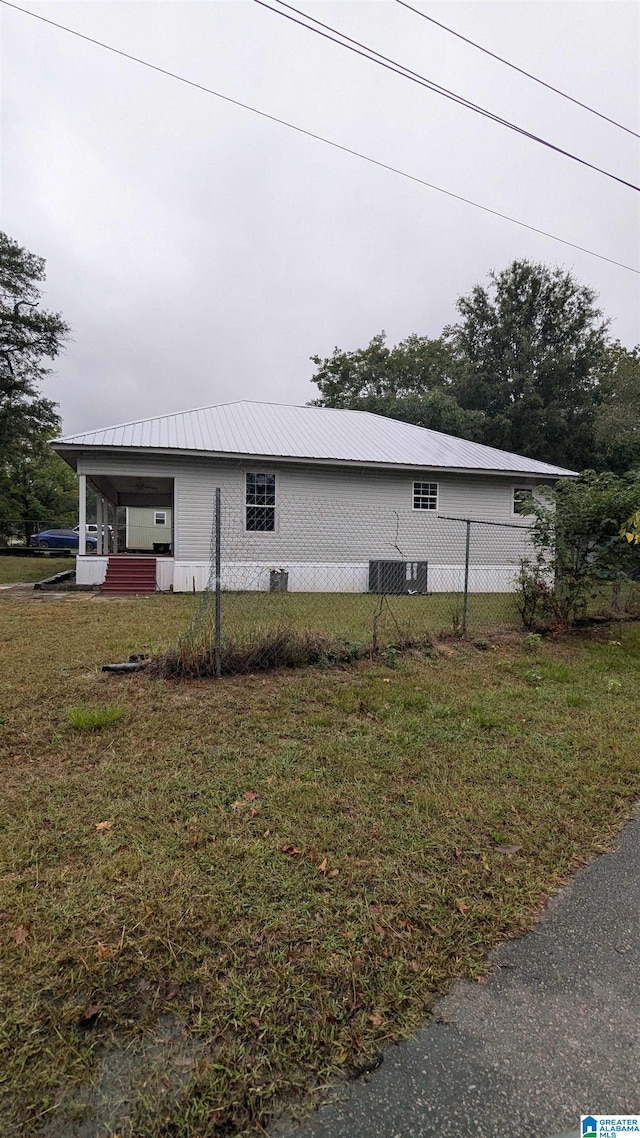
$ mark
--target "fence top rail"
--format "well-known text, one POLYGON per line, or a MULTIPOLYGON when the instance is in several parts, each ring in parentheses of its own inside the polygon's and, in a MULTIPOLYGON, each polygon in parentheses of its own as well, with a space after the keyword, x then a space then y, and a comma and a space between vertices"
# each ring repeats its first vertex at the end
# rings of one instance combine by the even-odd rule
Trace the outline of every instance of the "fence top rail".
POLYGON ((438 518, 442 520, 447 520, 465 523, 488 525, 507 528, 527 530, 530 530, 530 525, 526 524, 497 521, 479 518, 469 518, 457 516, 453 516, 438 514, 438 518))

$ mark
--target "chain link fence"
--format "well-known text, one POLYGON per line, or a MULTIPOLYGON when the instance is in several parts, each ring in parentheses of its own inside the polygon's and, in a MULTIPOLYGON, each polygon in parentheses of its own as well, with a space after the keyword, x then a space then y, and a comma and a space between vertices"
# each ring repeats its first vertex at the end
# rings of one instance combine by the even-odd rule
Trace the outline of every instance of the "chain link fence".
MULTIPOLYGON (((238 502, 218 490, 207 583, 194 622, 167 661, 169 674, 219 674, 229 671, 253 671, 283 664, 313 663, 322 660, 344 660, 372 652, 392 658, 403 649, 423 643, 442 630, 459 634, 489 635, 494 629, 517 626, 520 619, 516 602, 516 587, 523 561, 533 556, 527 524, 447 516, 429 508, 400 511, 375 498, 359 502, 305 498, 304 503, 260 504, 246 511, 245 526, 239 526, 238 502)), ((193 578, 194 592, 205 584, 193 578)))

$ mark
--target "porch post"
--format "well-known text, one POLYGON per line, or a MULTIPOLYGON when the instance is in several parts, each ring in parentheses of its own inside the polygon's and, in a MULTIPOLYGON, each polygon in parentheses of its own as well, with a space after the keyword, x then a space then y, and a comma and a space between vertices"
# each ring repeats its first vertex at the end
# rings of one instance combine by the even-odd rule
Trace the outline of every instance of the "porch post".
POLYGON ((86 475, 81 474, 78 476, 79 490, 79 539, 78 554, 84 556, 86 553, 86 475))
POLYGON ((98 494, 96 501, 97 538, 96 551, 97 555, 101 555, 103 552, 103 500, 102 495, 98 494))
MULTIPOLYGON (((117 502, 114 505, 113 516, 114 514, 113 535, 113 551, 116 555, 118 552, 118 507, 117 502)), ((116 496, 117 499, 117 493, 116 496)))
POLYGON ((103 496, 101 496, 102 514, 102 534, 101 551, 103 555, 109 553, 108 532, 108 523, 109 519, 108 500, 103 496))

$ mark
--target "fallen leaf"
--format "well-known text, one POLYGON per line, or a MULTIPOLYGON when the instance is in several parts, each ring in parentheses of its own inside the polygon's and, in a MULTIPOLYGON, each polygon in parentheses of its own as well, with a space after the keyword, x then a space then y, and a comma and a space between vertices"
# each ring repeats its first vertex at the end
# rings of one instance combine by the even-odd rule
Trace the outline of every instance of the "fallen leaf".
POLYGON ((487 979, 486 976, 480 975, 475 978, 477 983, 482 984, 486 984, 487 979))
POLYGON ((328 872, 328 877, 336 877, 339 873, 339 868, 335 868, 328 872))
POLYGON ((510 806, 510 811, 514 813, 517 813, 517 810, 514 804, 510 806))
POLYGON ((243 799, 247 801, 251 801, 255 800, 258 796, 256 792, 251 790, 249 790, 243 793, 243 799))
POLYGON ((390 683, 391 682, 390 678, 383 677, 382 682, 386 683, 390 683))
POLYGON ((195 1062, 194 1058, 187 1056, 182 1056, 184 1057, 179 1057, 174 1060, 174 1065, 180 1067, 185 1068, 189 1068, 193 1066, 195 1062))
POLYGON ((250 807, 248 811, 248 813, 250 817, 254 817, 259 814, 259 810, 255 808, 251 807, 250 807))
POLYGON ((460 858, 462 855, 462 851, 459 847, 455 847, 454 854, 456 858, 460 858))
POLYGON ((319 872, 324 873, 326 872, 328 862, 326 856, 322 861, 317 868, 319 872))
POLYGON ((294 856, 302 854, 302 850, 299 848, 291 845, 281 848, 283 853, 289 856, 294 856))
POLYGON ((372 1013, 368 1017, 369 1021, 374 1025, 372 1026, 379 1027, 383 1022, 383 1017, 380 1012, 377 1011, 372 1013))
POLYGON ((32 930, 32 923, 28 922, 19 924, 16 929, 12 930, 12 935, 17 944, 22 944, 26 939, 32 930))
POLYGON ((456 909, 463 915, 468 911, 468 906, 462 901, 457 900, 455 904, 456 909))
POLYGON ((386 937, 387 933, 386 929, 380 925, 374 925, 374 931, 381 937, 386 937))
POLYGON ((79 1022, 83 1023, 95 1018, 102 1009, 102 1005, 99 1001, 94 1003, 89 1003, 81 1013, 79 1017, 79 1022))
POLYGON ((343 932, 343 936, 347 939, 353 938, 354 934, 355 933, 351 930, 347 930, 343 932))
POLYGON ((262 1025, 261 1026, 261 1021, 256 1017, 251 1017, 250 1021, 253 1026, 257 1029, 259 1029, 262 1025))
POLYGON ((157 779, 160 777, 160 773, 159 771, 155 771, 153 772, 152 773, 152 778, 157 779))
POLYGON ((502 845, 495 846, 495 851, 506 855, 512 855, 520 851, 523 847, 518 844, 506 844, 502 845))
POLYGON ((417 973, 419 970, 419 964, 417 960, 412 960, 410 963, 410 967, 413 972, 417 973))
POLYGON ((273 782, 273 777, 275 776, 270 776, 265 779, 266 784, 270 786, 273 782))
POLYGON ((237 800, 232 803, 231 810, 236 810, 240 808, 244 805, 243 801, 239 800, 237 800))
POLYGON ((111 959, 113 952, 111 947, 102 942, 98 942, 97 947, 97 958, 99 962, 111 959))
POLYGON ((110 821, 103 821, 95 824, 96 830, 100 832, 106 831, 111 829, 114 823, 111 819, 110 821))

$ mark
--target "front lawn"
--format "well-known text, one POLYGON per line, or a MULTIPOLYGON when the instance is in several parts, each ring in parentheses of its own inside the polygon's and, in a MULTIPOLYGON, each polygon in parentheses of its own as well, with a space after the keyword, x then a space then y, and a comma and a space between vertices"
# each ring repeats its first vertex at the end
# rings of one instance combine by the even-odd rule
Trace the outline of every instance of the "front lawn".
POLYGON ((25 583, 30 583, 39 581, 49 577, 56 573, 75 569, 75 557, 57 557, 53 556, 37 557, 0 555, 0 584, 25 583))
POLYGON ((188 683, 101 674, 100 663, 170 646, 195 610, 196 598, 164 596, 112 600, 71 595, 59 601, 0 598, 0 764, 3 788, 0 809, 0 1065, 6 1084, 0 1115, 3 1134, 182 1138, 258 1133, 284 1104, 300 1104, 334 1076, 375 1063, 382 1047, 423 1022, 433 999, 458 976, 483 978, 486 948, 529 927, 545 898, 583 859, 603 848, 626 817, 640 786, 637 716, 640 626, 602 630, 596 639, 547 641, 529 651, 515 634, 488 647, 448 641, 430 655, 406 655, 392 669, 381 663, 188 683))

